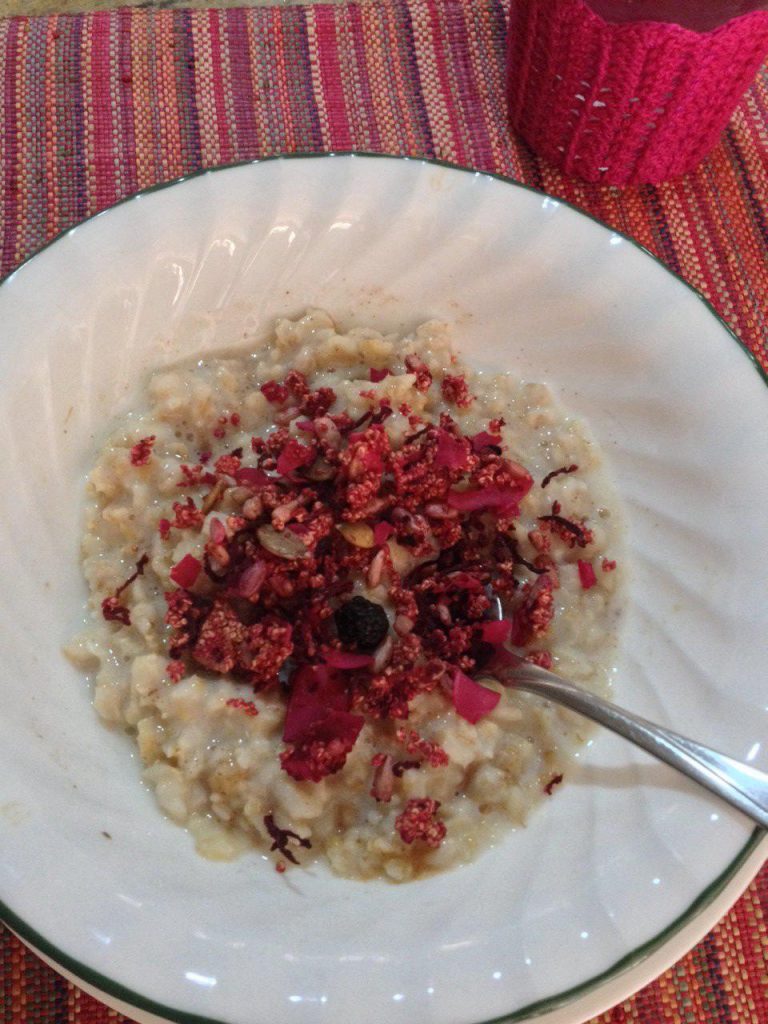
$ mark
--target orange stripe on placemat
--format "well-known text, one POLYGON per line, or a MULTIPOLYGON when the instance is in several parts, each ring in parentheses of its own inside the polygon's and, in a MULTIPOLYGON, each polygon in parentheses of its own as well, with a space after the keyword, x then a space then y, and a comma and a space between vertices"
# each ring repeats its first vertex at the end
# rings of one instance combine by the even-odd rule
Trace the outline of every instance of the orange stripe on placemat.
POLYGON ((225 121, 223 114, 223 93, 221 78, 224 59, 213 61, 213 52, 224 55, 219 34, 219 25, 216 11, 206 11, 207 18, 192 21, 190 27, 190 68, 195 97, 195 103, 198 113, 200 162, 205 165, 213 165, 231 162, 231 153, 225 156, 228 141, 225 134, 219 128, 225 121))
POLYGON ((410 25, 407 10, 397 5, 362 5, 358 7, 359 15, 358 31, 361 46, 365 54, 373 113, 377 126, 382 151, 392 153, 412 153, 418 151, 426 118, 416 107, 421 94, 414 84, 419 75, 415 63, 405 60, 402 52, 408 48, 410 25))
MULTIPOLYGON (((129 62, 132 90, 121 90, 121 106, 125 128, 124 143, 121 149, 121 164, 134 163, 135 188, 139 189, 147 187, 157 180, 157 164, 160 153, 160 114, 157 101, 157 91, 161 76, 161 63, 156 55, 163 47, 163 40, 158 38, 154 21, 147 20, 144 24, 134 16, 134 12, 129 8, 120 12, 123 41, 123 62, 129 62)), ((169 154, 162 157, 167 164, 169 154)))

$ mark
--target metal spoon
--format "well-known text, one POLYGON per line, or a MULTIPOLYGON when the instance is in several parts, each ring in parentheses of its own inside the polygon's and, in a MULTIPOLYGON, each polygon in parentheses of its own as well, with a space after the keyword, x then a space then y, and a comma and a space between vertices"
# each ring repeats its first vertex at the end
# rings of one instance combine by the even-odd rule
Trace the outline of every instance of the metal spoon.
MULTIPOLYGON (((537 695, 564 706, 608 728, 689 777, 740 810, 764 829, 768 829, 768 775, 750 766, 627 711, 540 667, 521 661, 518 665, 499 669, 494 673, 500 682, 537 695)), ((496 595, 491 595, 497 605, 495 617, 502 617, 501 603, 496 595)))

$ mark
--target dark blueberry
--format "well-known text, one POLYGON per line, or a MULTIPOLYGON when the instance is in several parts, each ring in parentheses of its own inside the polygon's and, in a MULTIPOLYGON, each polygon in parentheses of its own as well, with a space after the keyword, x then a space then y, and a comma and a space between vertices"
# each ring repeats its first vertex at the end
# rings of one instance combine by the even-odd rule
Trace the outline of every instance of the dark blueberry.
POLYGON ((357 596, 347 601, 337 609, 334 616, 339 639, 344 646, 354 648, 361 651, 374 651, 388 634, 389 623, 385 610, 379 605, 361 596, 357 596))

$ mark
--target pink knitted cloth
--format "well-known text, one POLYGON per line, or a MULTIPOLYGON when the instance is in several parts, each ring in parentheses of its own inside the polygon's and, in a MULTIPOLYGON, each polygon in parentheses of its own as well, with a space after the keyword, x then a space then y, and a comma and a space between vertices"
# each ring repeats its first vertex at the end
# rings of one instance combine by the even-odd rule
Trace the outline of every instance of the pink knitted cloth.
POLYGON ((713 149, 739 101, 756 74, 768 50, 768 11, 758 11, 738 17, 705 35, 677 25, 654 22, 608 24, 580 0, 511 0, 508 42, 508 98, 511 124, 535 151, 566 172, 588 181, 619 185, 657 183, 691 170, 713 149))

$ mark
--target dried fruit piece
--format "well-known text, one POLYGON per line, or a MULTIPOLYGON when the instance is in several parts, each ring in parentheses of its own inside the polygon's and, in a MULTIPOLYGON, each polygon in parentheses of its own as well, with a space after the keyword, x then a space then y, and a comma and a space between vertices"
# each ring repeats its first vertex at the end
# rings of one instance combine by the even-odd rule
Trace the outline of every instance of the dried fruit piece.
POLYGON ((121 594, 132 584, 137 577, 143 575, 144 569, 149 560, 148 555, 143 554, 135 564, 135 570, 116 590, 113 595, 104 599, 101 604, 102 614, 106 621, 116 621, 127 626, 131 624, 130 612, 127 607, 120 603, 119 599, 121 594))
POLYGON ((548 630, 555 611, 552 580, 549 573, 538 577, 535 583, 528 591, 524 599, 513 615, 513 626, 510 638, 511 643, 519 647, 524 647, 533 640, 544 635, 548 630))
POLYGON ((271 482, 271 478, 262 469, 253 467, 242 467, 235 473, 235 479, 238 485, 256 490, 266 486, 271 482))
POLYGON ((130 453, 130 460, 132 465, 137 467, 148 464, 156 438, 156 437, 153 435, 142 439, 132 446, 130 453))
POLYGON ((491 621, 483 623, 481 630, 481 639, 486 642, 495 645, 503 644, 508 639, 512 629, 512 622, 509 620, 502 619, 497 621, 491 621))
POLYGON ((315 457, 315 449, 302 443, 294 438, 289 438, 279 455, 276 466, 277 472, 284 477, 297 469, 314 461, 315 457))
POLYGON ((435 848, 440 846, 446 834, 446 825, 435 817, 440 805, 439 801, 430 798, 414 799, 408 800, 404 811, 395 819, 395 827, 401 838, 405 843, 410 844, 417 840, 423 841, 428 847, 435 848))
POLYGON ((343 603, 336 611, 334 617, 339 637, 343 645, 356 648, 362 651, 374 651, 384 639, 389 629, 389 621, 385 611, 381 606, 361 596, 357 596, 343 603))
POLYGON ((396 738, 405 748, 409 754, 418 755, 426 759, 431 767, 443 767, 449 763, 448 753, 439 745, 422 737, 414 730, 407 730, 399 727, 396 731, 396 738))
POLYGON ((380 546, 384 544, 392 534, 394 532, 394 528, 389 522, 379 522, 373 527, 374 541, 375 546, 380 546))
POLYGON ((405 366, 408 372, 414 374, 416 378, 414 385, 416 389, 422 392, 426 392, 432 384, 432 375, 429 369, 422 359, 413 353, 405 357, 405 366))
MULTIPOLYGON (((501 444, 502 439, 500 434, 496 433, 490 433, 486 431, 482 431, 470 438, 473 451, 478 454, 488 450, 497 450, 501 444)), ((500 454, 500 452, 495 453, 500 454)))
POLYGON ((473 399, 469 392, 466 380, 463 376, 445 374, 441 386, 441 393, 446 402, 452 403, 461 409, 465 409, 469 407, 473 399))
POLYGON ((104 599, 101 604, 102 614, 106 621, 115 621, 125 625, 131 625, 130 613, 127 607, 121 604, 117 596, 112 596, 104 599))
POLYGON ((469 444, 462 438, 458 437, 444 429, 440 428, 437 432, 437 445, 435 453, 435 465, 439 467, 462 471, 468 469, 469 459, 469 444))
POLYGON ((251 717, 256 717, 259 713, 258 709, 253 701, 249 701, 241 698, 231 698, 226 701, 226 706, 241 710, 247 715, 251 717))
POLYGON ((369 654, 360 654, 330 649, 324 653, 323 657, 325 662, 329 667, 344 670, 349 670, 361 668, 369 666, 373 660, 369 654))
POLYGON ((257 599, 261 587, 268 575, 268 569, 266 563, 260 560, 257 560, 247 567, 242 574, 238 582, 238 592, 241 596, 251 600, 257 599))
POLYGON ((166 673, 171 682, 175 684, 181 681, 183 677, 185 668, 183 661, 176 659, 169 661, 166 667, 166 673))
POLYGON ((501 696, 498 692, 489 689, 479 684, 457 668, 454 674, 452 696, 456 713, 472 724, 475 724, 492 711, 498 704, 501 696))
POLYGON ((271 380, 262 385, 260 389, 268 401, 273 404, 282 404, 287 400, 289 392, 287 387, 273 380, 271 380))
POLYGON ((591 562, 579 559, 577 563, 579 578, 581 585, 584 590, 588 590, 597 583, 597 579, 595 571, 591 562))
POLYGON ((169 574, 172 581, 178 586, 185 589, 191 588, 194 584, 201 570, 202 566, 201 562, 191 554, 187 554, 175 565, 171 569, 169 574))
POLYGON ((322 779, 341 770, 346 762, 347 756, 354 746, 364 721, 362 716, 340 711, 330 711, 317 720, 298 741, 286 748, 280 756, 282 768, 295 780, 318 782, 322 779))

